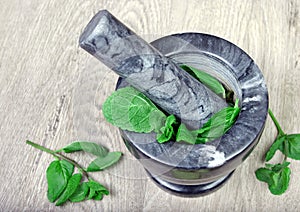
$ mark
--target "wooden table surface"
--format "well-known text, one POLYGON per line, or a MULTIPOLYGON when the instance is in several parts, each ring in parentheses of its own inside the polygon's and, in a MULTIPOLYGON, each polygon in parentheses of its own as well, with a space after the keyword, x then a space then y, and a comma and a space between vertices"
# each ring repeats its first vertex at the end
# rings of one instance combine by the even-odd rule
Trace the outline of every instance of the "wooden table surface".
MULTIPOLYGON (((300 91, 300 1, 292 0, 247 1, 241 0, 204 0, 200 1, 192 0, 147 1, 139 0, 95 0, 49 0, 45 1, 29 0, 1 0, 0 7, 0 154, 1 161, 0 178, 0 211, 165 211, 300 211, 299 195, 300 165, 299 161, 292 161, 290 187, 286 193, 280 196, 270 195, 266 185, 257 181, 254 174, 255 170, 263 165, 263 155, 274 139, 276 134, 275 128, 269 117, 259 144, 245 162, 239 166, 227 184, 218 191, 208 196, 196 198, 182 198, 171 195, 159 189, 146 175, 143 169, 128 151, 122 141, 117 129, 104 121, 101 111, 101 105, 105 99, 113 90, 117 76, 79 47, 78 40, 80 33, 91 18, 98 10, 107 9, 148 41, 167 35, 180 32, 201 32, 220 36, 234 43, 246 51, 256 62, 264 74, 269 91, 270 105, 286 132, 291 133, 300 132, 300 91), (57 207, 48 202, 46 194, 47 188, 45 172, 48 165, 53 159, 51 155, 36 150, 25 144, 26 138, 50 148, 58 149, 75 140, 88 140, 100 143, 112 150, 118 150, 124 153, 122 161, 110 169, 92 175, 110 189, 112 194, 104 197, 102 201, 88 201, 74 204, 68 203, 61 207, 57 207)), ((82 154, 75 154, 72 156, 82 164, 91 158, 82 154)), ((272 162, 279 162, 282 157, 278 152, 272 162)))

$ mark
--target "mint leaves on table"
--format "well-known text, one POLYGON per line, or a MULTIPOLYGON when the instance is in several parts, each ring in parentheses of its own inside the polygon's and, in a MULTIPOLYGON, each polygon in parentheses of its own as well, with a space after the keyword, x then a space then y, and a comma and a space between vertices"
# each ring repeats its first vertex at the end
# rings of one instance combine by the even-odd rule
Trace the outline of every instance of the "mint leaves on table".
POLYGON ((103 196, 109 194, 108 189, 90 177, 88 172, 103 170, 118 162, 122 154, 121 152, 110 152, 104 147, 98 144, 91 142, 77 141, 61 149, 55 151, 39 145, 27 140, 26 143, 38 149, 48 153, 54 156, 55 160, 51 162, 46 171, 46 176, 48 185, 47 196, 50 202, 56 202, 57 206, 64 204, 66 201, 77 202, 83 201, 87 199, 101 200, 103 196), (96 156, 95 160, 91 162, 88 168, 84 168, 76 162, 60 152, 69 153, 75 152, 77 151, 82 151, 86 153, 90 153, 96 156), (74 173, 76 167, 78 173, 74 173))
POLYGON ((264 168, 259 168, 255 173, 257 179, 268 184, 268 187, 271 193, 275 195, 280 195, 284 193, 287 189, 289 185, 291 171, 289 167, 290 163, 291 162, 287 162, 288 157, 289 158, 297 160, 300 160, 300 134, 285 134, 280 125, 271 110, 269 108, 269 114, 275 125, 277 129, 278 134, 275 140, 267 152, 265 156, 266 163, 267 162, 272 159, 275 154, 277 150, 280 150, 284 156, 283 162, 276 164, 271 164, 267 163, 264 168))
POLYGON ((76 141, 78 142, 74 142, 67 146, 61 149, 56 151, 56 152, 60 152, 62 151, 66 153, 70 153, 78 151, 82 151, 93 154, 94 155, 100 157, 104 157, 108 154, 108 150, 104 147, 98 144, 91 142, 80 142, 76 141))
POLYGON ((92 172, 99 171, 103 170, 109 167, 118 161, 122 155, 122 153, 120 152, 110 152, 104 157, 99 157, 95 159, 95 160, 91 162, 87 169, 88 172, 92 172))
POLYGON ((87 196, 89 192, 89 189, 88 182, 84 182, 80 184, 74 192, 69 198, 70 201, 73 202, 79 202, 85 200, 85 199, 87 196))
POLYGON ((288 167, 290 163, 285 161, 285 162, 277 164, 266 164, 266 168, 261 168, 259 169, 255 172, 257 179, 268 184, 268 187, 271 193, 275 195, 280 195, 284 193, 287 189, 289 184, 290 178, 290 174, 291 172, 289 167, 288 167))
POLYGON ((48 183, 48 187, 47 196, 50 202, 54 202, 61 194, 65 189, 68 181, 71 176, 72 176, 74 169, 74 165, 65 160, 56 160, 52 162, 51 163, 46 172, 47 181, 48 183))
POLYGON ((66 188, 59 198, 57 202, 56 201, 56 206, 58 206, 66 202, 72 195, 76 190, 79 185, 82 178, 82 174, 81 173, 77 173, 73 175, 72 175, 69 179, 67 183, 66 188))
MULTIPOLYGON (((195 131, 188 130, 184 124, 179 122, 174 115, 171 114, 168 116, 163 112, 147 97, 141 92, 130 86, 127 87, 118 89, 110 95, 104 103, 102 108, 104 116, 107 121, 123 130, 126 130, 141 133, 155 132, 157 135, 156 139, 160 144, 171 140, 182 141, 192 144, 206 143, 220 137, 229 130, 234 123, 240 111, 237 98, 235 105, 224 108, 212 116, 202 128, 195 131)), ((226 90, 222 84, 217 80, 215 78, 204 72, 186 65, 181 65, 181 67, 214 92, 224 98, 233 100, 232 91, 226 90)), ((229 104, 234 104, 230 102, 229 104)))

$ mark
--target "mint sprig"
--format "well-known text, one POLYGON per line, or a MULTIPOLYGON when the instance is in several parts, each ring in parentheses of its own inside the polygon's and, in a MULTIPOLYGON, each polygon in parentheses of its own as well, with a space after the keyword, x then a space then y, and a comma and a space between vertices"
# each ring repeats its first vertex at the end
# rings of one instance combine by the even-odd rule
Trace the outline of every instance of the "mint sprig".
POLYGON ((258 169, 255 173, 258 180, 263 181, 261 182, 266 182, 271 193, 275 195, 280 195, 284 193, 287 189, 289 185, 291 171, 289 167, 290 163, 285 161, 286 162, 275 164, 266 164, 266 167, 258 169))
POLYGON ((268 187, 271 193, 275 195, 280 195, 284 193, 288 189, 290 178, 291 171, 289 167, 290 163, 286 160, 289 158, 297 160, 300 160, 300 134, 286 134, 282 129, 279 123, 272 112, 269 108, 269 114, 277 129, 278 134, 275 140, 271 146, 268 150, 265 155, 265 161, 267 162, 271 160, 275 154, 277 150, 280 150, 284 156, 282 163, 272 164, 265 164, 265 167, 257 169, 255 173, 257 179, 268 184, 268 187))
POLYGON ((57 206, 61 205, 68 201, 75 202, 79 202, 88 199, 101 200, 103 196, 109 194, 108 189, 93 179, 88 173, 92 171, 100 171, 109 167, 118 162, 122 154, 121 152, 110 152, 104 147, 98 144, 91 142, 86 142, 80 141, 74 142, 63 148, 55 151, 42 146, 28 140, 25 143, 32 146, 35 148, 48 153, 54 156, 55 160, 51 162, 47 169, 46 174, 48 187, 47 196, 50 202, 56 202, 57 206), (95 160, 91 162, 88 168, 84 168, 72 159, 60 153, 62 152, 67 153, 77 152, 75 151, 82 151, 86 153, 90 153, 98 157, 95 160), (77 169, 78 173, 74 173, 75 168, 77 169))

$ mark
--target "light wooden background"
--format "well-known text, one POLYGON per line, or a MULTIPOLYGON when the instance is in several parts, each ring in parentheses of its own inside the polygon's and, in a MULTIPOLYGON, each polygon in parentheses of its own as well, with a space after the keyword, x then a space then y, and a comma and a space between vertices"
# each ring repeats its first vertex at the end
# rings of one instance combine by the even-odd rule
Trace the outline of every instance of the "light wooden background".
MULTIPOLYGON (((104 122, 99 110, 101 104, 113 89, 116 76, 103 65, 99 63, 78 46, 79 35, 92 16, 100 9, 107 9, 148 41, 174 33, 191 31, 208 33, 222 37, 236 44, 249 53, 262 70, 269 88, 270 106, 288 133, 300 132, 300 91, 300 1, 292 0, 245 1, 241 0, 186 0, 149 1, 137 0, 46 0, 0 0, 0 165, 0 211, 153 211, 300 211, 300 163, 294 160, 291 166, 292 172, 289 190, 283 196, 272 196, 265 185, 255 179, 254 171, 262 165, 263 154, 274 138, 276 130, 269 118, 261 141, 249 158, 237 169, 234 175, 222 189, 206 197, 188 199, 170 195, 161 190, 145 175, 144 171, 124 146, 116 128, 104 122), (51 148, 60 148, 77 139, 91 140, 103 144, 110 149, 124 152, 123 160, 112 169, 92 175, 111 190, 112 195, 104 197, 101 202, 91 201, 74 204, 67 203, 62 207, 56 207, 47 201, 45 171, 53 156, 36 150, 25 144, 27 138, 51 148)), ((75 153, 74 157, 82 163, 91 158, 75 153)), ((276 154, 275 162, 280 161, 280 154, 276 154)))

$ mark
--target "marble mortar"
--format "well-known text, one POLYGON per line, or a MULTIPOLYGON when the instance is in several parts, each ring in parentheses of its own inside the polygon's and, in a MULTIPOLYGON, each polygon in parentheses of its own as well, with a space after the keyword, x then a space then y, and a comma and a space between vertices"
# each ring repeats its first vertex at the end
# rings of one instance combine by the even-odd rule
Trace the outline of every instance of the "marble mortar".
MULTIPOLYGON (((121 131, 122 136, 128 148, 143 165, 148 173, 156 183, 160 187, 173 194, 186 197, 192 197, 206 195, 220 188, 230 177, 238 165, 242 163, 252 151, 258 142, 263 131, 267 115, 268 105, 268 94, 262 73, 252 59, 245 52, 235 45, 221 38, 207 34, 195 33, 185 33, 181 34, 176 34, 164 37, 150 43, 166 56, 174 61, 178 64, 187 64, 212 74, 227 86, 233 90, 235 94, 235 98, 239 98, 240 102, 241 111, 235 123, 229 131, 219 139, 213 141, 206 144, 191 145, 177 142, 171 142, 160 144, 156 142, 154 133, 150 133, 146 135, 127 131, 121 131)), ((120 78, 116 88, 126 86, 126 82, 120 78)))
POLYGON ((242 163, 251 152, 259 140, 266 120, 268 105, 268 92, 261 72, 255 63, 243 50, 226 40, 210 35, 198 33, 187 33, 171 35, 158 39, 149 45, 106 11, 97 14, 87 26, 80 39, 80 45, 86 50, 121 76, 117 84, 117 89, 130 84, 142 91, 157 104, 167 111, 174 113, 195 128, 199 126, 213 113, 224 107, 224 103, 217 98, 205 88, 179 68, 179 64, 187 64, 205 71, 216 77, 228 87, 234 91, 235 97, 240 99, 241 112, 234 126, 221 138, 206 144, 191 145, 172 141, 162 144, 157 143, 154 133, 144 134, 120 130, 128 150, 139 160, 156 184, 167 191, 176 195, 188 197, 206 195, 220 188, 230 177, 238 165, 242 163), (183 92, 193 88, 193 94, 197 92, 196 96, 189 95, 198 109, 205 106, 205 111, 210 111, 206 115, 195 119, 195 109, 190 113, 189 108, 181 109, 189 105, 180 103, 180 97, 176 101, 175 107, 173 101, 159 102, 168 98, 162 98, 172 87, 164 87, 166 80, 170 81, 166 73, 171 73, 172 81, 180 84, 178 91, 183 92), (148 88, 145 84, 155 76, 156 78, 148 88), (149 88, 154 88, 159 92, 149 92, 149 88), (197 97, 204 96, 206 100, 197 97))

